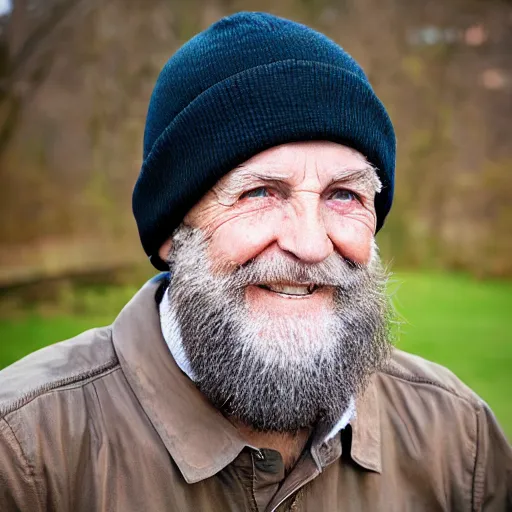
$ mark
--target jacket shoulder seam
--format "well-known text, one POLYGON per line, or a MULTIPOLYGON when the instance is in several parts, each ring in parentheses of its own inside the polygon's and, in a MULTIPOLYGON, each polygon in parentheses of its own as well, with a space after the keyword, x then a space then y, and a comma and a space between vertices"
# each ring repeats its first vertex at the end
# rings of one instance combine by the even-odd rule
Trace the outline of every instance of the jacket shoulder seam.
POLYGON ((6 404, 0 404, 0 418, 5 421, 5 416, 21 408, 39 396, 82 381, 86 381, 92 378, 97 377, 115 368, 118 364, 118 359, 114 356, 104 363, 88 370, 69 375, 69 376, 46 383, 29 391, 20 397, 6 404))
POLYGON ((449 387, 444 385, 440 382, 425 378, 407 375, 405 373, 388 369, 381 374, 413 384, 428 385, 432 386, 451 395, 468 403, 473 409, 477 409, 479 406, 479 402, 476 396, 464 395, 449 387))
POLYGON ((89 384, 93 384, 96 380, 101 379, 117 371, 122 371, 120 366, 117 361, 113 366, 106 368, 100 372, 82 379, 77 380, 61 386, 48 390, 48 392, 53 392, 58 393, 63 392, 74 389, 83 387, 89 384))

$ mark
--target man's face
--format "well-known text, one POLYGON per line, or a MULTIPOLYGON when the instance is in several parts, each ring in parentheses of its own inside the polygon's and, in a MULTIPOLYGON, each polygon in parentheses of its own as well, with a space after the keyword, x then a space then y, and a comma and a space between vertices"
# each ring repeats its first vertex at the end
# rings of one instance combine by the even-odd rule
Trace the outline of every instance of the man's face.
POLYGON ((375 217, 374 198, 380 186, 375 171, 357 151, 332 142, 303 142, 283 145, 260 153, 224 177, 189 213, 170 241, 160 251, 161 259, 169 259, 172 274, 169 292, 172 310, 169 314, 180 333, 199 387, 220 408, 261 430, 292 430, 311 425, 323 416, 336 417, 365 384, 370 373, 380 366, 387 356, 389 345, 387 337, 387 302, 382 294, 385 280, 374 244, 375 217))

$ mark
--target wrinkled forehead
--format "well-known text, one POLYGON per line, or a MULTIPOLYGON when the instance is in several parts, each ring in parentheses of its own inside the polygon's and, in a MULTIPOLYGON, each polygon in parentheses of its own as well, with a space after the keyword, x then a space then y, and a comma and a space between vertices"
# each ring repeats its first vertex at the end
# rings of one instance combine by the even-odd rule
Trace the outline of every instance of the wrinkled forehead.
POLYGON ((306 141, 289 143, 267 149, 239 165, 220 180, 219 186, 242 186, 246 183, 255 180, 283 181, 292 186, 299 186, 305 183, 314 184, 325 187, 334 182, 341 181, 358 182, 366 187, 370 187, 376 192, 380 191, 381 185, 375 167, 369 163, 363 155, 354 149, 337 143, 325 141, 306 141))

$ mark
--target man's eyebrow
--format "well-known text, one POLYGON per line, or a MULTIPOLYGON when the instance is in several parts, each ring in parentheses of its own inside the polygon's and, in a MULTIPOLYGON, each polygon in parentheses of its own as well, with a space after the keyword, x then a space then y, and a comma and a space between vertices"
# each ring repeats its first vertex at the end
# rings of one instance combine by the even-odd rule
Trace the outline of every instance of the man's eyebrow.
POLYGON ((292 173, 287 173, 280 169, 271 165, 258 166, 256 165, 246 166, 242 164, 236 168, 235 167, 236 174, 233 175, 233 178, 237 177, 240 179, 260 179, 264 181, 272 181, 285 180, 292 177, 292 173))
POLYGON ((382 185, 377 173, 376 168, 370 164, 362 168, 350 168, 348 167, 339 169, 331 179, 328 185, 329 186, 335 183, 350 183, 359 182, 363 185, 368 186, 368 185, 373 187, 377 193, 382 189, 382 185))
POLYGON ((289 173, 273 171, 270 172, 268 167, 263 168, 247 167, 240 166, 235 168, 235 172, 224 181, 219 182, 218 187, 219 190, 225 193, 235 193, 248 184, 255 181, 270 182, 274 182, 283 181, 293 176, 289 173))

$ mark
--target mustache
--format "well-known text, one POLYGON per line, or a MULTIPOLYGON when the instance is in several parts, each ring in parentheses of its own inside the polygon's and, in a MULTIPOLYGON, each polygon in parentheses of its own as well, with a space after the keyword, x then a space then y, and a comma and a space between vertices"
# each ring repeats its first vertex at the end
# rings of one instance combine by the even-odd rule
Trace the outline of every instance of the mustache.
MULTIPOLYGON (((241 292, 248 286, 276 282, 335 287, 338 292, 352 294, 359 290, 375 288, 382 289, 387 280, 387 273, 382 266, 377 250, 372 253, 369 263, 361 264, 347 258, 337 252, 333 252, 330 256, 318 263, 306 263, 285 254, 268 257, 257 257, 237 265, 232 262, 214 262, 206 260, 210 285, 218 286, 227 293, 231 290, 236 289, 241 292)), ((194 285, 193 278, 199 262, 207 254, 208 242, 199 229, 181 225, 173 235, 173 249, 168 261, 172 275, 177 263, 191 271, 183 274, 180 278, 189 285, 194 285)))
POLYGON ((253 259, 240 266, 231 274, 230 279, 234 285, 241 287, 272 282, 307 284, 313 284, 319 286, 330 286, 342 289, 348 290, 361 285, 361 280, 365 281, 372 276, 368 267, 354 262, 345 258, 337 253, 333 253, 321 263, 310 264, 294 260, 286 256, 269 259, 253 259))

